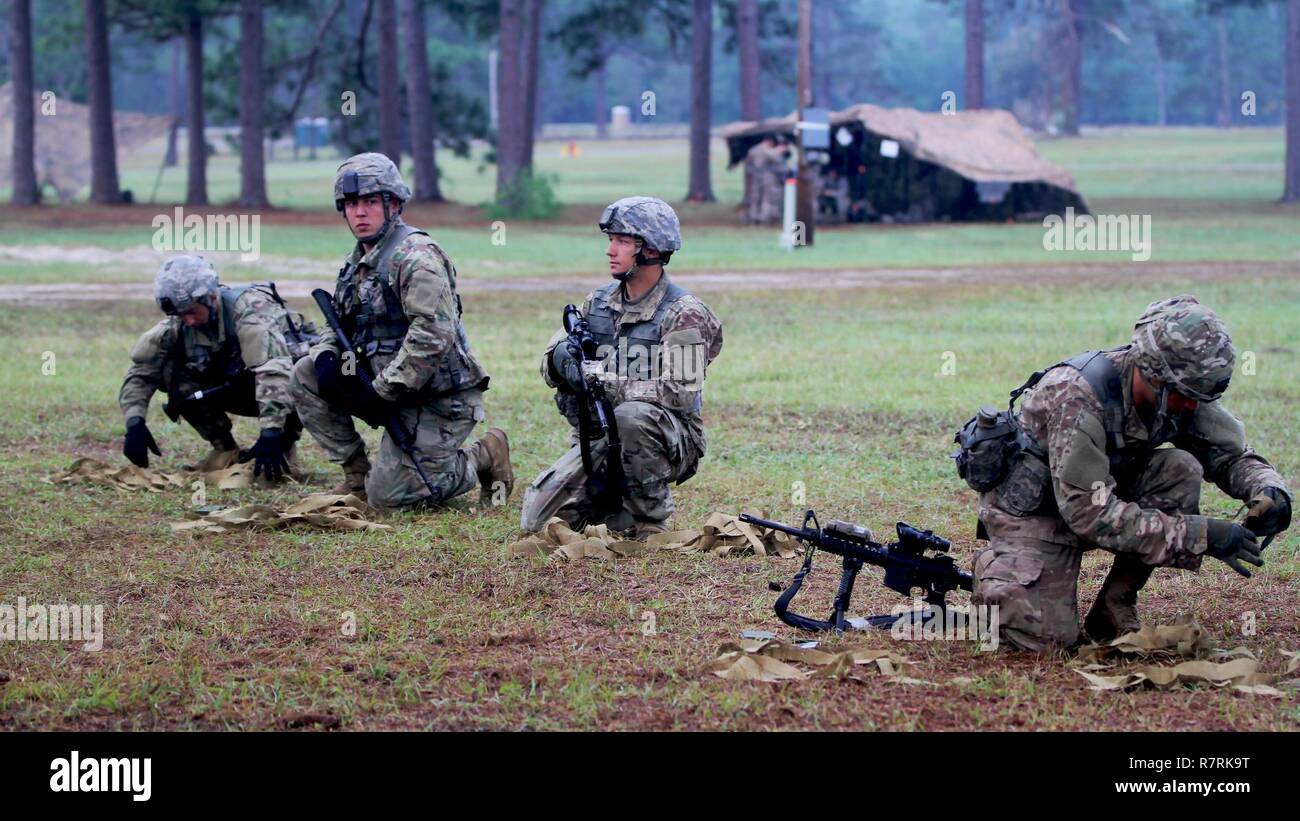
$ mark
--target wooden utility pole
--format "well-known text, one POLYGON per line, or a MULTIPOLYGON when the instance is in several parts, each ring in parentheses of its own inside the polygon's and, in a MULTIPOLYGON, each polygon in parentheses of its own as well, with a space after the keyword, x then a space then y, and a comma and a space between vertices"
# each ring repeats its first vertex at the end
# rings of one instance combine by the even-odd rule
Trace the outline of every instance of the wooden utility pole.
MULTIPOLYGON (((812 0, 798 0, 798 46, 797 67, 798 121, 805 120, 805 110, 812 106, 812 0)), ((802 226, 803 242, 798 244, 812 246, 814 241, 815 205, 813 198, 813 180, 814 170, 808 162, 807 150, 803 146, 804 141, 801 134, 798 158, 799 167, 798 174, 796 217, 797 223, 802 226)))

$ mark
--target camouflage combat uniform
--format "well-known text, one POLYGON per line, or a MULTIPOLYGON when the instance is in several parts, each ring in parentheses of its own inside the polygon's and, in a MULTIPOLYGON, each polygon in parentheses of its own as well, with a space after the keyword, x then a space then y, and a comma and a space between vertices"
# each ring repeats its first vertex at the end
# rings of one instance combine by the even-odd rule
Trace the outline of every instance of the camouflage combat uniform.
POLYGON ((269 285, 257 284, 244 288, 220 287, 212 319, 205 328, 187 328, 177 316, 168 316, 139 338, 131 353, 132 362, 118 396, 124 418, 145 417, 154 392, 161 389, 174 399, 229 382, 233 386, 200 401, 184 403, 180 415, 215 447, 229 440, 232 425, 227 413, 258 418, 261 429, 277 428, 296 438, 298 425, 290 394, 290 375, 295 358, 305 355, 305 346, 299 350, 290 325, 309 332, 301 316, 290 313, 273 296, 269 285))
MULTIPOLYGON (((707 365, 715 359, 723 345, 722 324, 702 301, 672 283, 664 273, 657 284, 636 303, 626 302, 621 282, 613 282, 589 294, 581 310, 605 353, 606 393, 614 404, 629 492, 624 507, 634 520, 662 524, 675 512, 669 483, 682 483, 694 474, 707 445, 701 415, 703 382, 707 365)), ((556 400, 573 427, 571 449, 532 483, 525 493, 521 525, 526 532, 536 532, 551 516, 559 516, 572 524, 586 523, 590 514, 586 498, 586 480, 577 439, 577 398, 561 391, 556 400)), ((541 362, 542 376, 549 386, 558 388, 549 366, 551 351, 566 338, 562 330, 553 337, 541 362)), ((607 444, 601 439, 592 442, 592 455, 602 465, 607 444)))
MULTIPOLYGON (((1198 568, 1207 549, 1207 518, 1199 514, 1201 481, 1210 480, 1232 497, 1245 501, 1268 487, 1285 490, 1285 482, 1270 464, 1246 445, 1243 425, 1217 401, 1201 401, 1193 412, 1168 417, 1153 439, 1132 398, 1133 370, 1144 360, 1141 344, 1099 353, 1117 368, 1122 392, 1122 419, 1105 428, 1106 410, 1081 370, 1063 365, 1049 370, 1024 397, 1018 413, 1021 427, 1046 453, 1046 462, 1028 454, 999 487, 980 495, 979 518, 990 544, 975 557, 973 604, 998 604, 1003 640, 1029 651, 1071 646, 1081 639, 1076 587, 1083 551, 1100 548, 1115 554, 1114 563, 1088 621, 1090 633, 1095 618, 1107 625, 1107 606, 1121 610, 1115 632, 1136 628, 1135 597, 1155 567, 1198 568)), ((1163 310, 1187 296, 1149 307, 1163 310)), ((1206 364, 1232 371, 1231 361, 1206 364)))
MULTIPOLYGON (((479 485, 475 465, 462 445, 484 415, 482 395, 489 378, 472 353, 461 320, 455 268, 441 248, 424 233, 395 218, 381 241, 368 254, 358 242, 339 274, 334 294, 335 310, 375 375, 374 389, 382 398, 396 403, 421 455, 422 465, 438 492, 434 499, 407 457, 385 432, 375 464, 364 482, 370 504, 390 508, 446 501, 479 485)), ((332 461, 343 465, 366 451, 351 416, 320 397, 313 361, 323 350, 341 351, 333 332, 327 327, 318 346, 293 370, 292 393, 304 424, 332 461)))
POLYGON ((788 172, 787 158, 783 148, 761 141, 750 148, 745 160, 746 189, 746 220, 752 223, 763 223, 778 222, 783 218, 785 178, 788 172))

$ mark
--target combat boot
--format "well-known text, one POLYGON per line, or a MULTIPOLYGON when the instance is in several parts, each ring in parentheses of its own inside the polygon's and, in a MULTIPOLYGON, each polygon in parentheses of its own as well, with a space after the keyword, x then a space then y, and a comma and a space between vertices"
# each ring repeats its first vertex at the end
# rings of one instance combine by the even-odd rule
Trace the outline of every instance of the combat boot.
POLYGON ((205 473, 223 470, 239 462, 240 454, 239 446, 228 432, 224 437, 212 443, 212 449, 206 457, 196 465, 184 465, 185 470, 205 473))
POLYGON ((511 495, 514 484, 514 477, 510 457, 510 451, 507 434, 503 430, 494 427, 489 429, 484 436, 475 442, 468 451, 473 462, 480 485, 480 504, 487 506, 502 504, 511 495), (497 501, 494 491, 499 482, 504 491, 504 495, 497 501))
POLYGON ((646 541, 650 536, 662 533, 669 532, 665 521, 636 519, 633 534, 633 538, 638 541, 646 541))
POLYGON ((1097 642, 1106 642, 1126 633, 1140 630, 1141 624, 1136 612, 1136 605, 1139 591, 1144 587, 1155 567, 1119 553, 1095 601, 1084 622, 1084 627, 1090 638, 1097 642))
POLYGON ((363 501, 367 500, 365 482, 371 467, 364 449, 359 449, 355 455, 341 465, 344 472, 344 481, 332 489, 331 493, 338 495, 354 495, 363 501))

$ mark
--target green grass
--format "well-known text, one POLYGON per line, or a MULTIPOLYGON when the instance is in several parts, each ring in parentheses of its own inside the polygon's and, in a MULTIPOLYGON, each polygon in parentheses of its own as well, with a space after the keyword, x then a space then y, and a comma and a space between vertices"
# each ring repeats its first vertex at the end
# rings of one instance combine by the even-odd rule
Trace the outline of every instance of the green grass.
MULTIPOLYGON (((8 366, 0 379, 0 439, 8 468, 0 482, 0 528, 6 546, 0 576, 6 597, 105 604, 106 649, 89 654, 54 643, 0 644, 0 724, 18 727, 281 727, 308 714, 334 716, 346 728, 775 727, 1295 728, 1295 714, 1285 702, 1224 694, 1095 696, 1059 662, 945 646, 902 645, 926 680, 973 676, 977 685, 936 699, 897 684, 866 691, 851 684, 731 685, 695 673, 720 643, 748 628, 776 629, 767 582, 793 574, 794 561, 665 555, 576 566, 535 566, 503 555, 517 528, 518 491, 505 511, 479 516, 461 502, 442 514, 398 515, 392 532, 355 535, 303 531, 174 539, 162 523, 183 516, 190 492, 156 495, 52 487, 39 481, 80 453, 115 460, 121 430, 114 395, 132 337, 153 319, 145 305, 92 302, 77 309, 30 308, 0 316, 8 366), (658 636, 640 636, 641 612, 657 612, 658 636), (345 610, 358 618, 355 637, 340 632, 345 610), (42 353, 57 354, 55 375, 41 375, 42 353), (1114 709, 1129 697, 1145 706, 1136 712, 1114 709)), ((711 449, 697 477, 677 490, 679 525, 699 524, 712 510, 765 512, 789 519, 799 515, 791 490, 801 482, 809 506, 879 528, 901 518, 951 536, 963 564, 973 554, 973 496, 957 479, 947 458, 953 429, 981 402, 996 402, 1032 368, 1091 345, 1118 343, 1145 302, 1190 284, 1174 280, 1089 290, 1032 284, 995 294, 960 285, 938 299, 930 288, 791 292, 702 292, 726 324, 726 347, 710 373, 706 409, 711 449), (956 373, 941 375, 946 350, 955 355, 956 373)), ((1195 286, 1197 294, 1224 314, 1241 348, 1257 352, 1257 373, 1235 379, 1228 403, 1247 423, 1251 442, 1296 483, 1300 454, 1290 424, 1300 406, 1300 329, 1290 319, 1300 286, 1293 278, 1195 286)), ((493 375, 488 422, 510 430, 519 477, 530 478, 564 449, 564 430, 534 367, 564 294, 502 294, 467 301, 468 330, 493 375)), ((1276 668, 1278 647, 1296 647, 1296 540, 1286 535, 1271 548, 1266 569, 1249 583, 1209 565, 1199 575, 1161 571, 1143 598, 1143 613, 1156 621, 1193 611, 1211 632, 1252 647, 1276 668), (1233 637, 1230 622, 1251 609, 1263 613, 1259 637, 1233 637)), ((155 414, 152 423, 170 468, 202 451, 195 435, 155 414)), ((870 575, 858 588, 855 612, 885 612, 897 600, 870 575)), ((818 611, 830 601, 836 567, 824 561, 804 597, 818 611)), ((215 493, 216 501, 291 500, 294 490, 215 493)), ((335 480, 335 470, 310 446, 303 449, 317 488, 335 480)), ((1092 555, 1085 562, 1084 600, 1096 590, 1105 562, 1092 555)), ((1206 510, 1227 515, 1236 505, 1207 486, 1206 510)), ((238 421, 243 443, 256 434, 249 420, 238 421)), ((884 634, 856 639, 886 646, 884 634)))
MULTIPOLYGON (((797 561, 667 554, 569 566, 506 559, 504 548, 517 534, 521 486, 504 510, 479 514, 464 500, 437 514, 396 514, 391 531, 354 534, 304 530, 173 538, 164 523, 184 516, 191 491, 154 495, 48 485, 41 480, 83 454, 122 465, 117 391, 131 344, 157 318, 149 302, 122 300, 109 291, 101 301, 0 305, 0 601, 104 604, 106 647, 90 654, 69 643, 0 643, 0 727, 261 729, 285 727, 515 729, 1298 729, 1296 700, 1253 697, 1213 688, 1096 694, 1057 657, 978 653, 968 644, 894 643, 881 633, 823 641, 892 647, 916 661, 915 675, 943 688, 816 682, 780 686, 725 682, 698 672, 721 644, 752 628, 795 637, 773 617, 770 582, 792 577, 797 561), (656 613, 657 635, 640 634, 645 611, 656 613)), ((1156 264, 1131 263, 1121 254, 1045 254, 1035 226, 932 226, 820 232, 815 249, 777 253, 773 231, 727 227, 725 206, 683 209, 688 246, 673 264, 676 270, 741 272, 696 288, 725 323, 725 347, 709 374, 705 410, 710 448, 697 476, 676 490, 678 527, 697 526, 714 510, 797 518, 805 502, 824 516, 857 520, 881 532, 901 518, 952 538, 958 561, 968 567, 974 552, 974 498, 948 460, 954 429, 982 403, 998 404, 1031 370, 1086 348, 1122 343, 1149 300, 1190 290, 1221 313, 1256 372, 1238 372, 1225 403, 1245 421, 1250 443, 1300 486, 1300 444, 1293 429, 1300 405, 1296 216, 1269 203, 1274 174, 1251 170, 1277 160, 1277 132, 1187 132, 1154 138, 1142 131, 1044 144, 1044 152, 1074 167, 1091 201, 1155 214, 1156 264), (745 271, 950 266, 967 269, 945 279, 820 289, 766 289, 745 281, 745 271), (1183 166, 1205 169, 1193 201, 1177 200, 1183 166), (1241 153, 1242 175, 1217 172, 1241 153)), ((546 289, 466 288, 464 317, 476 350, 492 375, 486 422, 509 430, 518 480, 526 483, 565 449, 568 435, 535 368, 560 308, 603 280, 600 238, 572 211, 556 223, 508 226, 507 245, 492 245, 488 224, 431 225, 467 280, 560 277, 546 289)), ((1159 623, 1190 611, 1225 646, 1247 645, 1273 670, 1281 669, 1280 649, 1300 649, 1300 540, 1287 533, 1270 548, 1263 572, 1245 581, 1213 561, 1196 574, 1159 570, 1140 601, 1143 617, 1159 623), (1246 611, 1257 614, 1257 635, 1239 633, 1246 611)), ((147 218, 140 226, 0 227, 0 283, 148 281, 154 266, 147 218), (4 252, 43 245, 84 250, 84 256, 30 263, 4 252)), ((327 212, 318 225, 268 219, 263 231, 264 267, 278 278, 330 279, 347 241, 327 212)), ((633 190, 675 190, 669 162, 648 152, 626 182, 576 177, 567 183, 591 206, 633 190)), ((212 502, 287 501, 335 483, 338 470, 304 442, 310 487, 209 493, 212 502)), ((169 423, 155 407, 150 422, 170 470, 201 454, 204 446, 190 429, 169 423)), ((832 599, 839 567, 825 557, 798 602, 820 617, 832 599)), ((869 569, 855 590, 854 613, 886 612, 899 601, 869 569)), ((1108 566, 1105 555, 1085 556, 1080 604, 1088 606, 1108 566)), ((1206 485, 1203 508, 1229 516, 1239 505, 1206 485)), ((252 420, 238 420, 235 435, 246 445, 257 435, 252 420)), ((313 176, 281 181, 306 199, 313 176)), ((229 280, 260 269, 223 266, 229 280)))
MULTIPOLYGON (((590 142, 579 158, 562 157, 559 143, 539 144, 538 168, 559 175, 559 198, 569 205, 562 217, 542 223, 507 219, 503 231, 474 208, 414 208, 409 221, 430 231, 454 259, 463 277, 484 279, 583 274, 602 270, 602 240, 593 228, 603 204, 633 192, 662 196, 677 205, 685 229, 679 267, 698 271, 842 270, 864 268, 1004 267, 1055 268, 1065 265, 1120 265, 1133 259, 1128 251, 1045 251, 1040 224, 981 224, 820 228, 814 247, 792 252, 780 250, 775 227, 741 227, 735 207, 740 195, 740 171, 725 172, 720 141, 713 152, 718 203, 701 205, 679 203, 685 189, 686 147, 679 141, 590 142)), ((1042 153, 1073 172, 1092 210, 1100 214, 1151 215, 1152 263, 1172 265, 1205 261, 1300 262, 1300 209, 1276 205, 1282 171, 1281 131, 1274 129, 1131 129, 1076 139, 1041 141, 1042 153)), ((147 281, 165 254, 153 251, 153 216, 173 213, 171 204, 120 210, 113 226, 84 225, 76 216, 78 206, 54 208, 0 227, 0 282, 147 281)), ((210 253, 229 281, 258 278, 322 280, 332 278, 351 239, 330 208, 334 160, 271 163, 267 172, 270 194, 277 206, 309 209, 309 215, 263 214, 259 261, 242 264, 234 253, 210 253)), ((478 174, 475 164, 445 155, 444 181, 448 197, 471 206, 491 197, 492 174, 478 174)), ((237 162, 229 156, 217 156, 210 170, 213 203, 232 200, 237 182, 237 162)), ((177 186, 160 194, 160 203, 179 201, 184 172, 172 169, 177 186)))

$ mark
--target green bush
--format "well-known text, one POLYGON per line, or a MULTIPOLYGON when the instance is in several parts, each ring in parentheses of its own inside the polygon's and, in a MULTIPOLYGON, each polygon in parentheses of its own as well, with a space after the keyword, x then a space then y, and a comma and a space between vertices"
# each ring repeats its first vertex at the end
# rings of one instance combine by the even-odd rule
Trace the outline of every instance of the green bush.
POLYGON ((524 169, 503 191, 499 192, 496 201, 486 204, 485 210, 489 218, 494 219, 505 217, 528 219, 542 219, 554 216, 560 212, 562 205, 555 193, 555 187, 558 183, 558 175, 550 173, 536 173, 531 169, 524 169))

